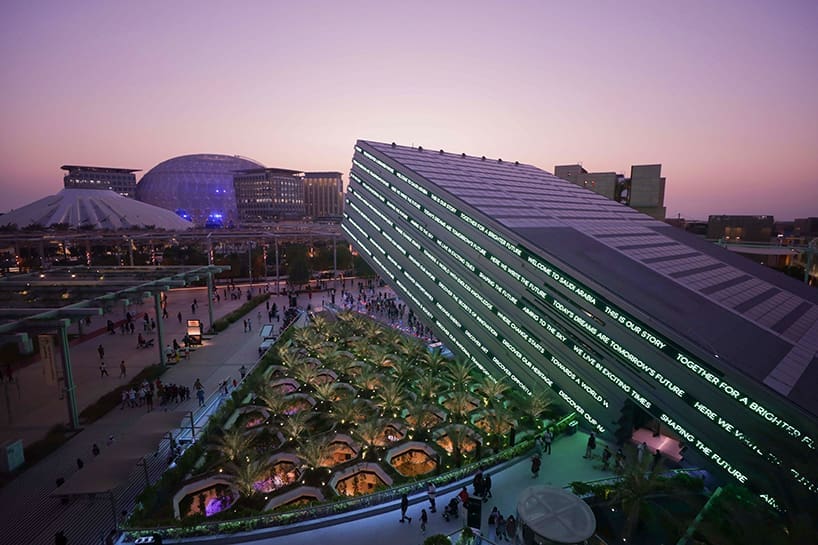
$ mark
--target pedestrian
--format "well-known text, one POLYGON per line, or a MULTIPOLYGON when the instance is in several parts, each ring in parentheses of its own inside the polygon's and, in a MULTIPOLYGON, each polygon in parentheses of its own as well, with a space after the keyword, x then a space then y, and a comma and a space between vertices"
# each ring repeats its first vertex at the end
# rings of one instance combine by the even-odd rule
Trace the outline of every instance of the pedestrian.
POLYGON ((647 448, 646 442, 642 441, 637 447, 637 463, 641 465, 643 458, 645 449, 647 448))
POLYGON ((506 529, 506 521, 502 514, 498 512, 495 524, 495 536, 497 542, 501 541, 505 535, 506 529))
POLYGON ((478 470, 473 479, 474 496, 481 497, 483 496, 483 479, 482 470, 478 470))
POLYGON ((91 450, 92 450, 92 454, 93 456, 97 456, 100 454, 100 450, 99 446, 95 443, 94 443, 91 450))
POLYGON ((602 458, 603 464, 602 469, 607 471, 609 468, 609 464, 612 454, 609 449, 607 444, 605 446, 601 456, 602 458))
POLYGON ((551 445, 553 441, 553 434, 550 428, 548 428, 543 435, 543 437, 545 448, 545 452, 547 455, 551 455, 551 445))
POLYGON ((126 366, 124 360, 122 360, 120 364, 120 374, 119 378, 123 378, 126 377, 127 373, 126 372, 126 366))
POLYGON ((401 513, 401 518, 399 522, 403 523, 406 518, 411 525, 412 517, 407 517, 406 514, 409 506, 408 497, 405 493, 401 495, 401 501, 400 505, 401 513))
POLYGON ((516 520, 513 515, 509 515, 506 521, 506 537, 505 535, 507 541, 513 541, 516 534, 517 525, 516 520))
POLYGON ((102 378, 109 375, 104 361, 100 361, 100 367, 99 365, 100 374, 101 378, 102 378))
POLYGON ((246 374, 246 367, 243 365, 239 368, 240 374, 242 380, 245 378, 246 374))
POLYGON ((247 319, 244 319, 243 322, 244 332, 247 332, 247 319))
POLYGON ((593 458, 593 449, 594 451, 596 446, 595 433, 591 431, 586 444, 586 450, 585 454, 583 458, 589 459, 593 458))
POLYGON ((128 394, 129 398, 129 406, 132 408, 136 406, 137 393, 134 387, 133 387, 129 390, 128 394))
POLYGON ((421 514, 421 532, 425 534, 428 521, 428 515, 426 509, 422 509, 421 514))
POLYGON ((179 324, 182 324, 182 315, 180 310, 177 314, 177 317, 179 324))
POLYGON ((194 314, 195 316, 196 310, 196 304, 194 303, 191 304, 191 308, 192 314, 194 314))
POLYGON ((61 531, 56 532, 54 541, 55 545, 68 545, 68 540, 64 533, 65 532, 61 530, 61 531))
POLYGON ((487 502, 488 498, 492 497, 491 489, 492 485, 491 476, 489 473, 485 473, 483 479, 483 502, 487 502))
POLYGON ((248 331, 252 332, 252 322, 248 317, 247 322, 248 331))
POLYGON ((499 511, 497 507, 498 506, 494 506, 491 511, 488 517, 488 525, 494 525, 496 522, 498 514, 499 516, 499 511))
POLYGON ((78 470, 80 470, 84 467, 84 463, 82 459, 81 458, 77 458, 76 461, 76 465, 77 463, 78 470))
POLYGON ((153 393, 152 389, 148 388, 147 388, 145 392, 145 399, 147 406, 147 411, 150 412, 153 410, 153 393))
POLYGON ((99 359, 102 360, 104 357, 104 352, 105 354, 104 348, 102 344, 99 344, 97 348, 97 351, 99 355, 99 359))
POLYGON ((661 449, 657 448, 655 453, 654 453, 652 462, 651 467, 651 471, 654 471, 660 463, 662 458, 661 449))
POLYGON ((197 396, 198 402, 200 407, 205 405, 204 404, 205 398, 204 391, 201 387, 200 389, 197 389, 197 396))
POLYGON ((430 482, 427 488, 427 495, 430 505, 430 511, 435 514, 436 510, 436 488, 433 482, 430 482))
POLYGON ((538 436, 535 440, 535 450, 536 454, 541 455, 543 454, 544 450, 544 442, 542 438, 538 436))
POLYGON ((531 466, 532 478, 537 478, 541 467, 541 460, 539 454, 535 453, 533 457, 532 456, 531 466))
POLYGON ((121 410, 125 410, 124 409, 128 401, 128 393, 127 389, 123 389, 121 393, 121 410))

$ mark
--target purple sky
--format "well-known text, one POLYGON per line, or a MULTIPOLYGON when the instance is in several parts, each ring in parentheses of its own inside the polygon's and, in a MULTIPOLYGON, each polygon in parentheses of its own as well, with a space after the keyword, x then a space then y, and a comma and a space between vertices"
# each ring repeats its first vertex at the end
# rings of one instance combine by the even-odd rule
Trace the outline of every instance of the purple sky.
POLYGON ((727 2, 533 1, 392 2, 324 1, 43 1, 9 0, 0 4, 0 123, 0 182, 3 211, 55 192, 63 186, 60 165, 68 163, 148 169, 169 157, 190 153, 241 154, 275 167, 348 171, 355 139, 364 138, 526 162, 551 171, 555 164, 582 162, 588 170, 629 172, 630 164, 661 162, 667 180, 667 215, 701 219, 712 213, 774 214, 778 219, 818 215, 818 1, 742 1, 727 2))

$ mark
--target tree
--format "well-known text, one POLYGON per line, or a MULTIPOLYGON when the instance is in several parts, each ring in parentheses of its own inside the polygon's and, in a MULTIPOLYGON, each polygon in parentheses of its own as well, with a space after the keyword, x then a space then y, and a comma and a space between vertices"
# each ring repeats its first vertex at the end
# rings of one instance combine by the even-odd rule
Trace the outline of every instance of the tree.
POLYGON ((530 396, 525 396, 520 403, 520 408, 523 414, 535 422, 541 417, 541 415, 551 408, 553 404, 553 399, 547 390, 537 390, 530 396))
POLYGON ((443 382, 431 370, 419 376, 413 383, 416 390, 422 400, 435 400, 443 388, 443 382))
POLYGON ((334 404, 330 412, 330 416, 338 423, 343 424, 351 424, 357 422, 366 418, 368 411, 364 404, 356 399, 342 399, 334 404))
POLYGON ((273 415, 277 415, 283 412, 286 408, 288 404, 281 391, 274 387, 266 383, 256 395, 257 400, 263 403, 270 411, 273 415))
POLYGON ((375 443, 378 439, 384 427, 383 421, 381 419, 371 418, 357 425, 352 431, 353 437, 361 443, 365 447, 371 451, 374 447, 375 443))
POLYGON ((232 429, 216 436, 212 442, 211 445, 229 461, 233 462, 243 458, 253 441, 253 437, 237 428, 232 429))
POLYGON ((447 366, 446 372, 456 390, 468 390, 474 382, 473 374, 475 369, 472 363, 463 359, 459 358, 447 366))
POLYGON ((240 493, 245 497, 249 497, 258 492, 254 485, 264 479, 265 465, 258 461, 254 461, 240 460, 244 463, 228 463, 225 467, 226 471, 233 479, 240 493))
POLYGON ((469 392, 461 390, 455 390, 450 394, 448 400, 443 404, 449 411, 453 420, 462 420, 469 412, 475 408, 474 404, 472 402, 472 398, 469 392))
POLYGON ((488 375, 484 375, 478 383, 477 390, 484 395, 484 404, 487 405, 492 401, 499 400, 504 393, 509 389, 509 385, 504 379, 496 380, 488 375))
POLYGON ((307 249, 305 245, 301 244, 288 244, 286 248, 287 273, 289 282, 294 285, 303 284, 309 281, 310 277, 311 271, 307 254, 307 249))
POLYGON ((316 470, 323 465, 329 454, 329 440, 325 437, 318 437, 302 443, 297 447, 297 456, 304 461, 306 469, 316 470))
POLYGON ((282 431, 288 440, 298 443, 308 430, 309 428, 309 421, 312 415, 308 412, 304 411, 299 412, 291 415, 283 422, 282 431))
POLYGON ((439 348, 434 349, 423 354, 423 358, 426 364, 434 370, 436 371, 443 368, 447 364, 449 360, 444 356, 439 348))
POLYGON ((407 396, 401 383, 393 381, 385 381, 377 391, 377 399, 376 404, 380 409, 382 415, 390 412, 395 413, 400 410, 407 396))

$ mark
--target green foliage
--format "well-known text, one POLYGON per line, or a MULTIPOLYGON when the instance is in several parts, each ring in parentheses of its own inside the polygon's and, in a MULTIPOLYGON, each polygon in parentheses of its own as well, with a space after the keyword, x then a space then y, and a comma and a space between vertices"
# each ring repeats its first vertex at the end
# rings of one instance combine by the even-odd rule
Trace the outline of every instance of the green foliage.
POLYGON ((305 245, 301 244, 289 244, 286 248, 287 273, 290 284, 303 284, 309 281, 311 272, 307 254, 307 249, 305 245))
POLYGON ((251 300, 245 303, 240 307, 224 317, 219 319, 214 322, 214 328, 217 333, 224 330, 230 325, 240 319, 270 297, 270 293, 264 293, 253 297, 252 296, 251 300))
POLYGON ((436 534, 426 538, 423 543, 423 545, 451 545, 451 541, 446 535, 442 534, 436 534))

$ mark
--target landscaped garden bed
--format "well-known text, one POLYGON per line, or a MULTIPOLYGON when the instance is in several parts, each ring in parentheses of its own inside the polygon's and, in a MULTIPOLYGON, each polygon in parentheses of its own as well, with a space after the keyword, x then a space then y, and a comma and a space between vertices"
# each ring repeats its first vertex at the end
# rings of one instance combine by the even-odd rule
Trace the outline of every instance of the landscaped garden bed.
POLYGON ((509 446, 510 436, 531 437, 550 410, 550 397, 545 393, 529 396, 478 372, 469 362, 444 358, 438 351, 429 351, 423 343, 353 312, 315 316, 308 327, 288 331, 209 424, 205 438, 180 460, 177 467, 141 497, 139 507, 128 524, 134 528, 170 527, 168 535, 219 533, 280 524, 355 508, 357 496, 366 497, 367 503, 390 500, 402 491, 424 485, 417 479, 434 478, 438 484, 467 476, 482 464, 493 464, 517 455, 529 445, 509 446), (217 476, 220 488, 210 488, 204 500, 190 493, 183 509, 172 509, 172 497, 182 490, 197 490, 197 482, 212 483, 217 476))

